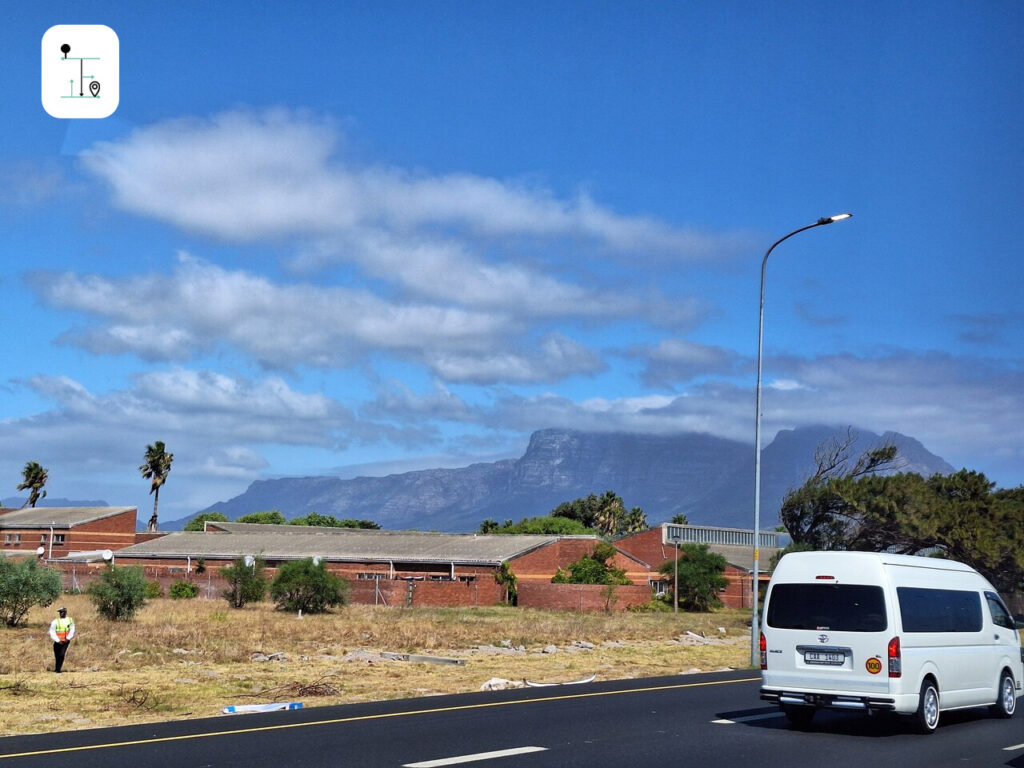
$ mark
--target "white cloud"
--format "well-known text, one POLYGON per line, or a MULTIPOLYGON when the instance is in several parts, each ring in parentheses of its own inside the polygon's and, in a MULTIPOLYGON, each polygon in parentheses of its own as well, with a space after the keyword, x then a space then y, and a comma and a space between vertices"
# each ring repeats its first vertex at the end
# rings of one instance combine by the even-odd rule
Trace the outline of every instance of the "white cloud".
POLYGON ((226 343, 272 367, 286 368, 297 365, 344 366, 370 349, 398 352, 415 357, 452 351, 468 354, 490 351, 495 341, 519 329, 505 316, 438 305, 393 303, 362 290, 306 284, 281 285, 245 271, 232 271, 183 255, 172 274, 125 278, 82 276, 72 273, 36 273, 29 278, 36 292, 51 306, 88 313, 102 320, 98 326, 66 333, 62 339, 101 354, 134 353, 146 359, 180 360, 226 343))
POLYGON ((339 133, 336 123, 303 113, 278 109, 259 112, 244 111, 224 112, 205 120, 181 118, 138 129, 120 142, 100 142, 81 155, 86 168, 109 183, 121 207, 189 229, 232 240, 249 241, 259 238, 348 232, 360 226, 408 232, 425 227, 457 227, 482 236, 497 237, 586 238, 603 247, 631 253, 669 253, 680 259, 707 258, 737 245, 734 237, 719 238, 695 231, 677 228, 647 217, 619 215, 582 194, 573 199, 559 199, 549 191, 466 173, 431 175, 382 166, 359 166, 338 155, 339 133))
POLYGON ((572 375, 599 373, 606 368, 605 363, 591 350, 560 334, 551 334, 539 340, 535 349, 528 352, 507 351, 495 354, 467 355, 444 353, 430 360, 431 368, 446 381, 459 382, 470 382, 480 384, 550 382, 557 381, 572 375))
POLYGON ((686 382, 699 377, 732 374, 749 362, 734 351, 716 346, 706 345, 680 338, 661 339, 654 347, 639 347, 631 351, 631 355, 646 360, 646 368, 643 374, 644 381, 651 386, 668 386, 675 383, 686 382))

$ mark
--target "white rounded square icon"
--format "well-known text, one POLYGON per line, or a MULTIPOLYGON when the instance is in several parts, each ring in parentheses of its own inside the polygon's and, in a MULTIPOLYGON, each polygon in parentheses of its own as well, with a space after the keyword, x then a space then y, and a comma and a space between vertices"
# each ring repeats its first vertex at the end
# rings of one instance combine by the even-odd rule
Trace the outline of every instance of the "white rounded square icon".
POLYGON ((115 31, 104 25, 57 25, 48 29, 43 36, 41 46, 41 101, 46 112, 55 118, 106 118, 115 112, 119 102, 119 41, 115 31))

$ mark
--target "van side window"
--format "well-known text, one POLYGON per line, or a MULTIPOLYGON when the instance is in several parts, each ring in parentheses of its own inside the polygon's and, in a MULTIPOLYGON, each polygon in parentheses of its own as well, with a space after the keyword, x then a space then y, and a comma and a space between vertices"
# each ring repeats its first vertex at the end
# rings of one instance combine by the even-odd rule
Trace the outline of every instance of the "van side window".
POLYGON ((888 628, 883 587, 872 585, 781 583, 773 586, 769 596, 766 619, 768 626, 784 629, 800 629, 861 632, 880 632, 888 628))
POLYGON ((985 593, 987 603, 992 617, 993 622, 995 625, 1009 629, 1015 629, 1015 624, 1000 598, 995 593, 989 592, 985 593))
POLYGON ((977 592, 957 590, 898 587, 897 592, 902 618, 903 630, 908 633, 955 632, 980 632, 983 626, 980 596, 977 592))

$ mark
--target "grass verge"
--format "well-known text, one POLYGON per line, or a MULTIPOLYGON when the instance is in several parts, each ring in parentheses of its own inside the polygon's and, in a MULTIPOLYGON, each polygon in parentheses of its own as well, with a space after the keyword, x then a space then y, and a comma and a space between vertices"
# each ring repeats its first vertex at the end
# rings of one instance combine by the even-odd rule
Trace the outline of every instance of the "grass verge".
POLYGON ((53 673, 52 645, 46 636, 53 609, 32 609, 26 626, 0 630, 0 734, 7 735, 88 728, 217 715, 227 705, 296 700, 310 706, 477 691, 492 677, 514 681, 567 682, 595 674, 600 681, 749 667, 749 615, 737 610, 706 614, 670 613, 570 613, 499 607, 466 609, 404 609, 349 606, 330 614, 299 618, 260 603, 235 611, 219 600, 151 600, 132 622, 112 623, 99 618, 85 596, 62 597, 78 627, 61 676, 53 673), (459 659, 460 665, 391 660, 380 655, 384 652, 459 659))

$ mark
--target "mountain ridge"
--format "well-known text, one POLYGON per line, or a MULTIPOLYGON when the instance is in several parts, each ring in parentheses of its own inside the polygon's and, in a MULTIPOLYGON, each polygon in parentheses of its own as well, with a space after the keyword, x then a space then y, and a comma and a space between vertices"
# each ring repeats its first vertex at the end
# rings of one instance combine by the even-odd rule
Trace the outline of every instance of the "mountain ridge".
MULTIPOLYGON (((288 519, 314 512, 344 518, 372 520, 387 529, 418 529, 451 532, 474 532, 485 518, 503 520, 545 515, 561 502, 612 489, 631 507, 640 505, 652 525, 685 513, 691 523, 749 528, 753 506, 753 458, 750 444, 701 433, 667 435, 586 432, 562 429, 545 429, 534 432, 522 457, 452 469, 426 469, 378 477, 339 478, 326 476, 294 477, 254 481, 245 492, 229 500, 216 503, 194 514, 217 511, 233 519, 250 512, 277 509, 288 519)), ((762 450, 762 526, 769 529, 778 523, 778 510, 785 492, 798 486, 815 470, 814 453, 818 445, 847 436, 846 428, 816 426, 782 431, 762 450)), ((898 446, 902 463, 898 470, 930 474, 953 472, 953 467, 927 450, 918 440, 892 431, 879 435, 866 430, 855 430, 854 454, 890 441, 898 446)), ((179 530, 194 515, 163 524, 164 530, 179 530)))

